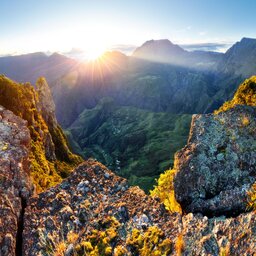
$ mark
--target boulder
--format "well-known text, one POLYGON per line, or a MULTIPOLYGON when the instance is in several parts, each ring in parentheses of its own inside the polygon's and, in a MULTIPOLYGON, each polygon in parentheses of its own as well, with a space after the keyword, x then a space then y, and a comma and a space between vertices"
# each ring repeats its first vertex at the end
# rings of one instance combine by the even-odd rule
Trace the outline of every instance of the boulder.
POLYGON ((218 114, 198 115, 193 116, 188 144, 180 151, 175 156, 175 168, 177 172, 174 182, 175 196, 177 200, 181 205, 184 212, 202 213, 211 216, 217 216, 221 215, 234 216, 247 210, 248 191, 249 191, 256 178, 256 107, 244 106, 237 106, 227 111, 218 114))

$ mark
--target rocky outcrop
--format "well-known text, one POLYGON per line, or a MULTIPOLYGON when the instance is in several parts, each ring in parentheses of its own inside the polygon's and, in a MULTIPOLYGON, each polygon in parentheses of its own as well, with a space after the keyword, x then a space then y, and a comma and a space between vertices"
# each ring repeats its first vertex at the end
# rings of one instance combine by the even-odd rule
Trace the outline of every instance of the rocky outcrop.
POLYGON ((66 138, 60 126, 57 124, 55 116, 54 105, 49 88, 44 78, 39 78, 36 91, 29 83, 21 84, 15 82, 0 74, 0 105, 11 111, 16 115, 27 121, 27 127, 29 128, 31 139, 30 143, 31 149, 30 155, 31 167, 31 176, 38 192, 57 184, 61 181, 62 177, 66 177, 73 168, 83 160, 71 152, 68 146, 66 138))
POLYGON ((247 203, 247 193, 251 186, 256 181, 256 147, 255 143, 256 139, 256 108, 248 106, 237 106, 223 113, 204 115, 194 115, 192 121, 190 136, 188 143, 181 151, 176 154, 175 168, 177 172, 174 182, 175 194, 177 200, 181 205, 185 212, 199 212, 209 216, 216 216, 220 215, 233 216, 246 211, 247 203))
POLYGON ((29 177, 29 161, 28 157, 30 149, 30 134, 27 126, 27 122, 16 116, 10 111, 0 106, 0 256, 20 255, 22 242, 22 232, 23 226, 22 222, 24 210, 27 201, 33 192, 33 187, 29 177))
POLYGON ((193 256, 210 255, 253 255, 256 249, 256 224, 255 213, 246 213, 234 218, 221 217, 217 218, 209 218, 200 214, 194 214, 183 215, 176 213, 170 214, 159 201, 148 196, 138 187, 128 187, 126 180, 117 176, 102 165, 93 161, 89 161, 82 164, 61 184, 35 197, 30 199, 25 215, 23 239, 23 253, 30 256, 37 255, 146 255, 189 255, 193 256))
MULTIPOLYGON (((45 79, 46 78, 40 77, 37 82, 36 85, 36 89, 38 97, 37 107, 48 127, 48 128, 50 132, 50 126, 52 130, 57 128, 57 122, 55 114, 55 105, 53 101, 50 89, 45 79)), ((47 159, 51 161, 55 161, 56 160, 55 147, 51 134, 52 133, 46 133, 44 139, 45 154, 47 159)))
POLYGON ((45 79, 46 78, 40 77, 37 81, 36 86, 36 90, 38 94, 39 101, 38 102, 38 107, 39 111, 41 111, 43 117, 48 126, 52 126, 57 127, 57 122, 55 114, 55 104, 52 97, 51 91, 45 79))
POLYGON ((46 137, 45 144, 45 148, 46 156, 49 156, 51 161, 58 160, 64 161, 70 164, 76 165, 82 162, 82 159, 71 152, 68 145, 67 140, 62 130, 57 121, 55 113, 55 104, 52 97, 51 91, 45 78, 40 77, 36 84, 36 89, 38 96, 38 105, 37 103, 38 110, 42 115, 43 118, 47 125, 48 129, 50 133, 48 137, 46 137))

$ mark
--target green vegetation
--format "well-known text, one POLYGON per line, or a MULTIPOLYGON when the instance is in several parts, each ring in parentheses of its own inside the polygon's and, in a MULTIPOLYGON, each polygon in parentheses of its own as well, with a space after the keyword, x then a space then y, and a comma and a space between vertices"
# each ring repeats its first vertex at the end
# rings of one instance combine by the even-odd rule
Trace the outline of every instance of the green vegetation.
POLYGON ((185 145, 188 136, 191 119, 191 115, 178 115, 167 113, 157 113, 143 110, 133 107, 122 107, 115 105, 111 99, 104 99, 96 107, 90 110, 85 110, 67 131, 67 135, 74 150, 86 158, 93 157, 104 164, 119 175, 127 178, 131 185, 138 185, 146 191, 152 188, 155 181, 159 174, 173 165, 173 160, 174 153, 185 145))
POLYGON ((156 256, 165 256, 170 255, 173 249, 172 243, 170 239, 166 238, 164 238, 164 232, 160 230, 157 226, 150 226, 145 232, 141 232, 141 231, 137 229, 133 229, 130 237, 128 237, 127 241, 127 245, 131 247, 131 251, 133 252, 133 255, 138 255, 145 256, 149 255, 156 256))
POLYGON ((167 210, 171 211, 172 212, 182 212, 181 208, 179 204, 176 200, 175 198, 174 191, 173 181, 175 174, 175 170, 168 170, 163 173, 160 176, 157 182, 157 186, 155 186, 154 190, 150 191, 151 196, 160 198, 161 202, 163 202, 167 210))
POLYGON ((48 234, 44 241, 46 252, 50 255, 60 256, 65 254, 70 245, 72 245, 74 255, 81 256, 85 255, 92 256, 100 256, 104 255, 115 256, 136 255, 145 256, 149 255, 156 256, 167 256, 174 250, 174 246, 172 242, 169 238, 166 238, 164 232, 156 226, 149 227, 144 231, 135 228, 131 230, 125 235, 124 239, 120 239, 120 233, 123 233, 123 226, 113 217, 108 216, 108 217, 99 223, 97 229, 90 230, 88 233, 80 233, 78 234, 73 231, 69 231, 64 240, 64 235, 59 241, 59 237, 54 234, 48 234))
POLYGON ((75 246, 75 252, 76 252, 78 256, 88 255, 92 256, 109 255, 125 255, 126 251, 124 248, 118 247, 117 247, 114 252, 113 243, 115 239, 116 241, 117 236, 118 228, 121 224, 113 217, 107 217, 109 218, 105 219, 101 225, 103 228, 103 230, 92 230, 92 232, 85 237, 82 241, 75 246))
POLYGON ((48 126, 43 117, 41 112, 38 109, 39 100, 37 91, 28 83, 22 84, 16 83, 2 75, 0 77, 0 105, 1 105, 10 110, 16 115, 27 121, 31 137, 31 150, 30 154, 31 168, 31 176, 38 192, 55 185, 60 182, 76 164, 81 161, 79 157, 73 155, 68 148, 65 136, 64 135, 59 126, 55 129, 48 126), (48 154, 56 154, 57 159, 49 159, 46 155, 46 151, 49 151, 48 154), (54 146, 53 144, 51 140, 53 138, 54 146), (59 157, 62 155, 66 157, 59 157))
POLYGON ((224 103, 216 112, 215 110, 215 114, 225 111, 232 108, 237 105, 241 105, 256 106, 256 76, 252 76, 251 78, 245 80, 239 87, 235 94, 233 99, 224 103))
POLYGON ((249 196, 248 209, 254 209, 252 210, 256 211, 256 183, 254 183, 252 187, 250 193, 249 191, 249 196))

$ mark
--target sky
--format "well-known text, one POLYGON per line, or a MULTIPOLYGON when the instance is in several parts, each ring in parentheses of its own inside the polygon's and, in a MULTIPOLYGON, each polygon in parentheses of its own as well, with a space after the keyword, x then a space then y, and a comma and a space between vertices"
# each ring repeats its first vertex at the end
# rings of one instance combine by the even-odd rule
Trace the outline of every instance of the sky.
POLYGON ((28 53, 40 51, 49 52, 60 52, 72 55, 84 53, 88 55, 111 49, 120 50, 129 54, 133 49, 148 40, 166 38, 174 43, 181 44, 185 48, 194 50, 198 47, 207 50, 223 51, 233 43, 241 40, 242 36, 256 38, 256 21, 255 16, 256 0, 126 0, 9 0, 0 0, 0 55, 28 53))

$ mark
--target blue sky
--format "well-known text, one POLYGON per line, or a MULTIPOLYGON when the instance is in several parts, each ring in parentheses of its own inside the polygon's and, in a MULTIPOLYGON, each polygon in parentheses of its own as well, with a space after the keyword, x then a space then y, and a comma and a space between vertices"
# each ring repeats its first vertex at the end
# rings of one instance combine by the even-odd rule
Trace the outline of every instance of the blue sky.
POLYGON ((216 43, 223 47, 227 43, 238 41, 243 37, 251 37, 256 38, 256 21, 255 17, 256 1, 252 0, 158 0, 132 0, 128 1, 106 0, 17 0, 1 0, 0 5, 0 54, 7 54, 40 51, 52 51, 67 52, 73 50, 81 49, 85 51, 102 50, 113 48, 118 49, 130 49, 134 46, 141 45, 145 40, 167 38, 174 42, 180 44, 201 44, 216 43))

